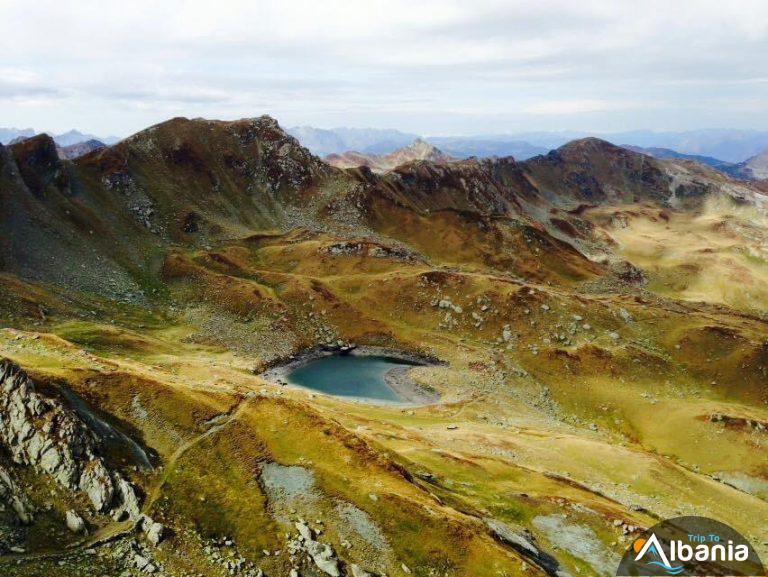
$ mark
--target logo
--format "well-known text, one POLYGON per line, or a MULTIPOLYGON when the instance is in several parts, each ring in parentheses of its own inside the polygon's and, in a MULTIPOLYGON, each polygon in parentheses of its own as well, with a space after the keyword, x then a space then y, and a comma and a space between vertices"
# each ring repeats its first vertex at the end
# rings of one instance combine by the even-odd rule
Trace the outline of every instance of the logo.
POLYGON ((687 516, 666 520, 652 527, 632 543, 623 556, 617 571, 617 576, 690 576, 733 577, 766 575, 762 563, 752 546, 741 534, 726 524, 705 517, 687 516))

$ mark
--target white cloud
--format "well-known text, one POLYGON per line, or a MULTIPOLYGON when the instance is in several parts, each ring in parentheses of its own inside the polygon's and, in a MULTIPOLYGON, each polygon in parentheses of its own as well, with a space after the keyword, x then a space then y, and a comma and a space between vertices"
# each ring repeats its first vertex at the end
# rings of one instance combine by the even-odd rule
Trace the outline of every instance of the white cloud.
POLYGON ((528 106, 523 110, 528 114, 551 115, 570 115, 596 113, 603 112, 636 110, 652 108, 655 104, 651 102, 621 101, 614 101, 602 99, 575 99, 573 100, 556 100, 539 102, 528 106))
POLYGON ((418 132, 444 132, 446 126, 462 132, 565 128, 600 130, 635 128, 693 128, 719 117, 722 125, 768 126, 768 118, 755 118, 737 104, 745 100, 768 100, 768 85, 763 81, 768 53, 768 4, 761 0, 667 2, 660 0, 473 0, 377 0, 275 1, 257 0, 78 1, 40 0, 33 6, 20 0, 1 0, 0 5, 0 98, 4 99, 0 124, 22 124, 62 130, 74 126, 94 132, 128 132, 171 115, 231 117, 273 113, 284 123, 389 125, 418 132), (34 105, 41 100, 58 101, 59 107, 34 105))

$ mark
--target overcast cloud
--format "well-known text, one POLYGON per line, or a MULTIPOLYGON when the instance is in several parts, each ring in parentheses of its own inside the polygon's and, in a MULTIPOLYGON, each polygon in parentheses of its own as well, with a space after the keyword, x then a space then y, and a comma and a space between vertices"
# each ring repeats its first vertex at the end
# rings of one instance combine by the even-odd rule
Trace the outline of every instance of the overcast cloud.
POLYGON ((45 1, 0 0, 0 126, 34 127, 39 130, 62 131, 73 127, 101 135, 124 135, 173 116, 232 118, 271 114, 284 125, 392 127, 423 134, 467 134, 554 130, 617 131, 635 129, 678 130, 715 127, 768 129, 768 4, 765 0, 691 1, 506 0, 302 1, 45 1))

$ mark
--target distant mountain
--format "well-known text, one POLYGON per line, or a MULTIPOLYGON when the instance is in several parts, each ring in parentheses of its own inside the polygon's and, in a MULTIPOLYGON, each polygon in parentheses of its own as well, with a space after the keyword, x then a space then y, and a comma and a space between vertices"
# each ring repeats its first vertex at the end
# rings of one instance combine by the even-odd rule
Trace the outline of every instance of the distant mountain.
POLYGON ((653 146, 669 148, 682 153, 712 157, 728 162, 737 163, 744 161, 758 154, 768 148, 768 131, 741 130, 727 129, 708 129, 702 130, 674 133, 635 133, 635 138, 626 137, 623 141, 642 146, 653 146))
POLYGON ((96 139, 93 139, 63 147, 57 146, 58 158, 71 160, 90 153, 94 151, 106 148, 106 144, 96 139))
POLYGON ((353 168, 361 166, 365 166, 378 173, 386 172, 398 166, 414 161, 423 160, 439 164, 450 162, 456 159, 446 154, 427 141, 418 138, 408 146, 387 154, 383 155, 350 151, 344 153, 328 155, 325 159, 329 164, 338 168, 353 168))
POLYGON ((359 151, 364 153, 385 154, 406 146, 419 137, 418 135, 406 133, 391 129, 349 128, 321 129, 306 126, 288 129, 288 133, 296 138, 313 153, 322 156, 349 151, 359 151))
MULTIPOLYGON (((53 142, 59 159, 68 160, 72 160, 89 153, 106 147, 107 145, 98 140, 93 139, 81 142, 67 146, 62 147, 53 142)), ((20 144, 34 137, 18 136, 7 143, 10 145, 20 144)))
POLYGON ((447 154, 457 158, 505 156, 512 156, 521 160, 545 153, 554 147, 535 146, 527 142, 503 136, 489 137, 425 137, 396 130, 382 129, 352 128, 320 129, 305 126, 290 128, 287 132, 296 138, 313 153, 323 156, 334 154, 346 155, 350 159, 350 150, 363 154, 385 155, 406 147, 419 138, 434 145, 447 154))
POLYGON ((655 158, 664 159, 690 160, 716 169, 729 174, 732 172, 737 165, 733 163, 723 161, 719 159, 707 156, 684 154, 668 148, 652 147, 643 147, 631 145, 622 145, 623 148, 651 156, 655 158))
MULTIPOLYGON (((102 143, 106 145, 111 145, 119 142, 122 138, 114 136, 100 137, 78 131, 73 129, 64 133, 58 134, 48 133, 53 139, 56 144, 61 147, 65 147, 94 140, 102 143)), ((33 137, 39 133, 31 128, 21 129, 0 127, 0 144, 6 145, 20 138, 24 139, 33 137)))
MULTIPOLYGON (((590 137, 597 137, 620 146, 629 145, 645 148, 663 148, 672 150, 682 154, 709 157, 721 160, 728 163, 741 163, 768 148, 768 131, 733 129, 703 129, 694 131, 662 132, 643 130, 609 133, 571 131, 553 132, 527 132, 503 135, 485 135, 468 137, 473 140, 492 141, 522 141, 531 145, 549 150, 557 148, 572 140, 590 137)), ((434 139, 429 139, 448 152, 454 152, 447 146, 443 145, 434 139)))
POLYGON ((35 131, 31 128, 22 129, 12 128, 4 128, 0 127, 0 144, 8 144, 20 137, 24 138, 28 138, 35 135, 35 131))
POLYGON ((768 148, 761 153, 752 157, 746 161, 737 165, 736 170, 734 175, 751 180, 764 180, 768 179, 768 148))
POLYGON ((65 147, 81 143, 92 140, 99 140, 99 138, 90 134, 85 134, 73 129, 67 132, 60 134, 51 136, 56 144, 60 147, 65 147))
POLYGON ((492 139, 465 137, 430 137, 426 140, 438 147, 446 153, 458 158, 481 157, 504 157, 511 156, 518 160, 524 160, 542 154, 546 154, 551 148, 541 146, 537 146, 525 141, 505 139, 502 137, 498 139, 492 139))
MULTIPOLYGON (((582 131, 532 132, 462 136, 447 136, 421 137, 456 158, 506 156, 513 156, 520 161, 557 148, 573 140, 591 137, 597 137, 619 146, 629 145, 647 149, 652 148, 672 150, 680 154, 711 158, 734 164, 743 162, 768 148, 768 131, 733 129, 705 129, 696 131, 662 132, 643 130, 609 133, 602 133, 582 131)), ((420 136, 393 130, 353 128, 320 129, 305 126, 292 128, 287 131, 314 153, 322 156, 354 150, 364 153, 387 154, 406 146, 420 136)))

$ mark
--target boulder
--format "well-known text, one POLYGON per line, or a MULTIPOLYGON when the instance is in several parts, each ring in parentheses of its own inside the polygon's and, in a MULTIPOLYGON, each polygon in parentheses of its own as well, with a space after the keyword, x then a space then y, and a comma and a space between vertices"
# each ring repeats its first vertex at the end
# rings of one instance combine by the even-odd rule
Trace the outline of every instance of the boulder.
POLYGON ((133 520, 138 520, 141 515, 139 500, 131 483, 124 479, 120 474, 115 472, 112 475, 115 487, 115 504, 113 516, 117 515, 123 517, 133 520))
POLYGON ((332 577, 340 577, 339 563, 335 556, 333 550, 329 545, 320 543, 316 541, 306 541, 305 546, 308 553, 317 567, 322 571, 332 577))
POLYGON ((81 533, 85 531, 86 527, 85 522, 81 516, 74 510, 68 510, 66 513, 66 524, 68 529, 74 533, 81 533))
POLYGON ((165 528, 162 524, 156 522, 150 517, 146 515, 142 515, 141 520, 141 530, 144 532, 148 542, 157 547, 164 538, 165 528))
POLYGON ((366 571, 357 565, 352 563, 351 568, 351 573, 352 577, 374 577, 373 574, 366 571))

